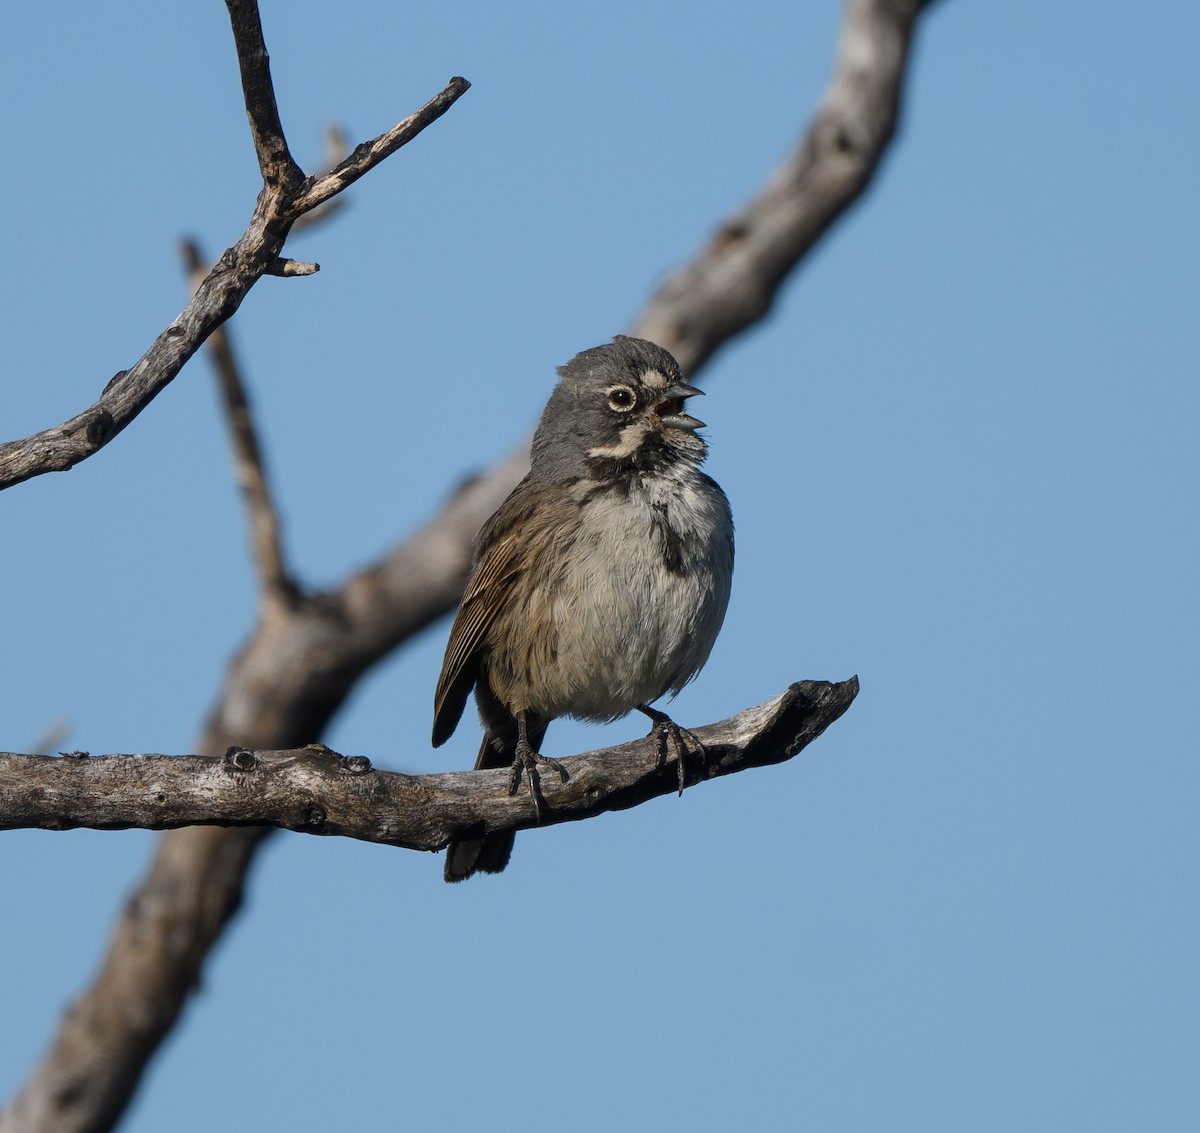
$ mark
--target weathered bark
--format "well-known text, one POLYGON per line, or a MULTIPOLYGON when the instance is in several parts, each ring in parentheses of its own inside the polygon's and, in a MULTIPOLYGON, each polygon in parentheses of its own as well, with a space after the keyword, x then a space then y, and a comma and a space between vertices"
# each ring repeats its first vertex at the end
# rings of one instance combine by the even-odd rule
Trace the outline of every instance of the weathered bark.
MULTIPOLYGON (((109 755, 89 758, 78 753, 61 758, 0 752, 0 828, 173 829, 195 825, 266 826, 313 834, 338 835, 415 850, 436 851, 455 839, 576 821, 636 805, 678 789, 677 768, 662 757, 658 737, 651 737, 562 760, 570 775, 566 783, 542 780, 540 806, 525 789, 509 794, 509 771, 472 771, 414 776, 376 770, 367 758, 343 756, 319 744, 278 752, 232 747, 222 756, 109 755)), ((704 746, 684 759, 688 785, 751 768, 781 762, 798 753, 847 709, 859 689, 856 678, 840 683, 800 681, 775 698, 721 722, 690 731, 704 746)))

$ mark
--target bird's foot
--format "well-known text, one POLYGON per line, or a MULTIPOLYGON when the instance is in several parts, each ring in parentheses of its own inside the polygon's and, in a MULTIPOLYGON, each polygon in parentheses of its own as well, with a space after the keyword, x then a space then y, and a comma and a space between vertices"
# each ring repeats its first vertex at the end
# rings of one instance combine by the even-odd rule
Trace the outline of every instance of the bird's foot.
POLYGON ((637 708, 652 720, 650 735, 658 738, 658 768, 664 768, 669 761, 669 747, 674 749, 678 780, 678 794, 682 795, 686 780, 685 756, 689 753, 689 749, 705 764, 707 754, 704 745, 693 732, 678 725, 666 714, 643 704, 637 708))
POLYGON ((534 803, 536 816, 540 824, 542 816, 542 799, 538 767, 543 765, 552 768, 564 784, 568 779, 568 773, 564 765, 558 761, 535 752, 527 741, 520 739, 516 745, 515 756, 510 770, 509 795, 515 795, 522 779, 525 778, 529 791, 534 803))

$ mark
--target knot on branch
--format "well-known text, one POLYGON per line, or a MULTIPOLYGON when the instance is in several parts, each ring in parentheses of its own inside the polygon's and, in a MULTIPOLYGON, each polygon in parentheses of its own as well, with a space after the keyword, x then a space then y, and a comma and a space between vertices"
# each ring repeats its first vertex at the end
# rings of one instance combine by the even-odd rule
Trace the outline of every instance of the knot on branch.
POLYGON ((112 413, 106 409, 101 409, 88 422, 86 429, 87 442, 98 447, 106 443, 113 433, 115 423, 112 413))
POLYGON ((259 761, 253 752, 247 749, 236 747, 229 747, 224 755, 226 766, 233 770, 241 772, 247 772, 255 769, 259 761))
POLYGON ((341 771, 350 774, 365 774, 374 770, 370 759, 363 756, 339 756, 341 771))
POLYGON ((113 414, 107 409, 101 408, 86 412, 59 430, 64 438, 72 438, 82 430, 86 443, 94 447, 102 446, 110 437, 114 431, 115 425, 113 414))

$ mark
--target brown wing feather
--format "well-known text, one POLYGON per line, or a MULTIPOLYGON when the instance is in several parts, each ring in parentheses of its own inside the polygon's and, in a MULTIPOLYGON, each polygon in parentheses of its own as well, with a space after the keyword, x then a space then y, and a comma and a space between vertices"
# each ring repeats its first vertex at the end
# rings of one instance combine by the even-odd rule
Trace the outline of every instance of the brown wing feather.
POLYGON ((536 504, 528 489, 529 481, 525 478, 481 530, 477 543, 475 567, 469 579, 452 628, 435 694, 435 714, 432 743, 436 748, 446 741, 456 728, 477 675, 475 661, 478 649, 497 615, 504 607, 521 568, 521 552, 525 546, 523 538, 506 538, 514 529, 526 526, 536 504))

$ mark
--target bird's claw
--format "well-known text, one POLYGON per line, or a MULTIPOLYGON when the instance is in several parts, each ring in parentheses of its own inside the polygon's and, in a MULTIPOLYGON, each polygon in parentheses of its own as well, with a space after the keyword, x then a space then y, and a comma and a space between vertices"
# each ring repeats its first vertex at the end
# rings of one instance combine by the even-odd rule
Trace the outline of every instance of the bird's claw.
POLYGON ((535 813, 539 824, 542 817, 542 796, 540 786, 540 776, 537 769, 539 765, 549 766, 557 773, 564 784, 568 781, 568 773, 564 765, 559 761, 534 752, 529 745, 518 742, 514 760, 511 766, 508 792, 510 796, 515 795, 521 782, 522 777, 526 778, 527 785, 535 807, 535 813))
POLYGON ((704 745, 693 732, 676 724, 668 715, 642 706, 641 710, 652 719, 652 727, 649 735, 658 738, 658 756, 656 766, 660 769, 664 768, 669 760, 668 747, 674 748, 678 780, 678 795, 682 795, 686 782, 686 772, 685 757, 690 751, 699 757, 702 763, 707 763, 707 753, 704 745))

